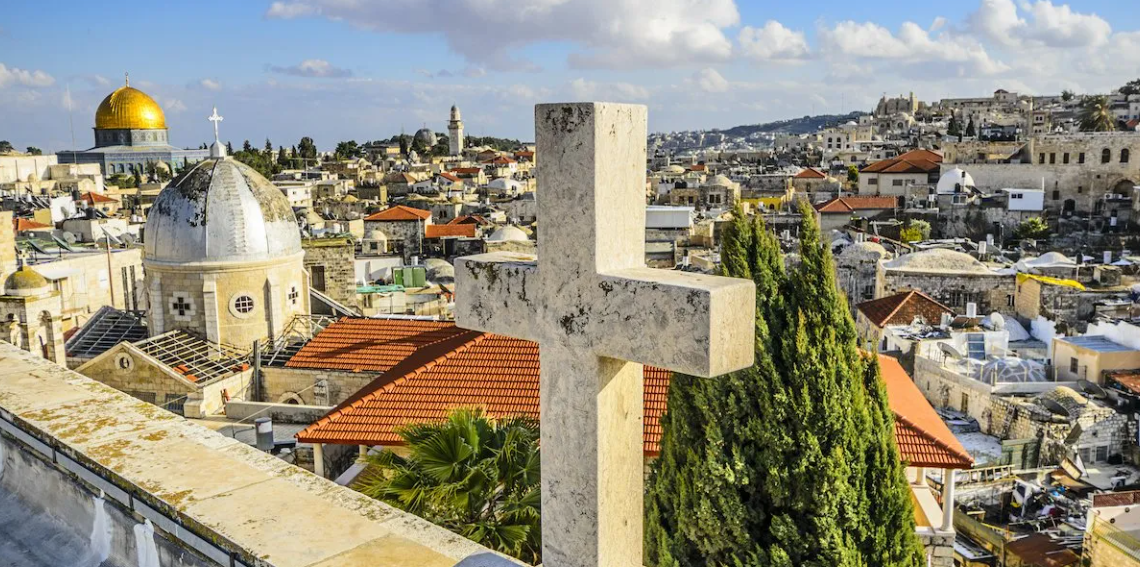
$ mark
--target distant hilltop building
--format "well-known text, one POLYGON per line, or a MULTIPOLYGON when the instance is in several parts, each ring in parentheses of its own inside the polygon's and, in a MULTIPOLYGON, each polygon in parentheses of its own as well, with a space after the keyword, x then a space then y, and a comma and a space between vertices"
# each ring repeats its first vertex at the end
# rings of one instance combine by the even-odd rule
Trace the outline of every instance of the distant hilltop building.
POLYGON ((453 156, 459 156, 462 152, 464 148, 464 128, 459 108, 454 104, 450 111, 450 120, 448 125, 449 133, 449 153, 453 156))
POLYGON ((879 117, 903 113, 910 115, 916 114, 924 105, 916 99, 914 92, 910 92, 909 96, 900 96, 896 98, 888 98, 884 95, 877 104, 875 112, 875 116, 879 117))
POLYGON ((58 163, 99 163, 104 175, 144 173, 149 162, 170 172, 206 158, 209 152, 204 149, 181 149, 169 145, 168 131, 163 110, 149 95, 130 86, 128 77, 124 85, 111 93, 100 103, 95 116, 95 146, 85 151, 65 151, 57 153, 58 163))

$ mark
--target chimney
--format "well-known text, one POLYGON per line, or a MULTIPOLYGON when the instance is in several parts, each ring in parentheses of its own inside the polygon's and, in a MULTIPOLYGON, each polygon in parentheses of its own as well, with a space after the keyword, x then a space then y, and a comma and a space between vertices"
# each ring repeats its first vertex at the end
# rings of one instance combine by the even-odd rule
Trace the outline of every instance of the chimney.
POLYGON ((966 305, 966 312, 967 318, 978 318, 977 311, 977 304, 973 302, 968 302, 966 305))
POLYGON ((1103 264, 1108 265, 1112 263, 1112 251, 1104 251, 1103 254, 1103 264))
POLYGON ((943 312, 940 317, 940 328, 945 329, 949 327, 952 320, 952 317, 950 313, 943 312))
POLYGON ((273 450, 274 444, 273 424, 271 418, 267 417, 255 418, 256 436, 256 447, 262 451, 268 452, 273 450))

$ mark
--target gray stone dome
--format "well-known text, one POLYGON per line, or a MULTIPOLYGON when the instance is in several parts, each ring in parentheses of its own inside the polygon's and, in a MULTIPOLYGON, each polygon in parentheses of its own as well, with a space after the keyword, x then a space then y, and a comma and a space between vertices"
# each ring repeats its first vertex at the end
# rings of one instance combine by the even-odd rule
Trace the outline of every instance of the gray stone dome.
POLYGON ((284 194, 252 168, 238 161, 222 158, 202 161, 176 178, 159 194, 148 213, 145 229, 145 260, 166 263, 252 261, 272 259, 302 253, 301 240, 296 218, 284 194))
POLYGON ((29 267, 25 266, 7 277, 4 283, 4 293, 9 296, 25 297, 28 296, 37 296, 49 293, 51 286, 47 279, 35 270, 29 267))
POLYGON ((423 143, 429 147, 434 146, 437 142, 437 138, 435 134, 432 130, 425 127, 417 131, 414 135, 414 139, 423 143))

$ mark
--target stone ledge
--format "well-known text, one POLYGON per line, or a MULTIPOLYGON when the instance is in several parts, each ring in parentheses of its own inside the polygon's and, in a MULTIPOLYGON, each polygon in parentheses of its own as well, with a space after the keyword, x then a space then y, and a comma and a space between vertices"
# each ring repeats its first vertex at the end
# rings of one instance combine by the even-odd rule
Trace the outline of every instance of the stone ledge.
POLYGON ((179 538, 189 531, 219 551, 233 555, 241 564, 280 566, 335 565, 404 566, 453 566, 477 554, 495 558, 505 566, 514 562, 456 534, 336 484, 245 445, 11 346, 0 342, 0 371, 5 371, 0 390, 0 416, 16 437, 37 442, 28 444, 82 480, 84 471, 99 477, 85 480, 114 498, 128 495, 136 511, 146 515, 169 537, 179 538))

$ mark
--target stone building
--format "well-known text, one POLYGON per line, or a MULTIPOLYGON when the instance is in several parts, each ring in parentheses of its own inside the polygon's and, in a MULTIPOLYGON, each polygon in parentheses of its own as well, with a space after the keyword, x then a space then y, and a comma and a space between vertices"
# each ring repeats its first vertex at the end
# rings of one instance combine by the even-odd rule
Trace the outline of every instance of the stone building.
POLYGON ((857 333, 864 341, 873 343, 875 347, 882 349, 883 330, 890 326, 906 326, 917 323, 929 325, 940 324, 943 315, 953 315, 951 309, 919 291, 912 290, 873 300, 860 303, 855 308, 856 317, 855 321, 857 333))
POLYGON ((60 294, 52 290, 50 282, 31 267, 24 266, 7 277, 3 284, 4 291, 0 299, 0 340, 62 365, 66 365, 63 330, 60 313, 60 294))
POLYGON ((422 256, 424 249, 424 239, 427 226, 432 224, 433 216, 431 212, 402 205, 398 205, 364 218, 365 233, 375 230, 379 230, 386 236, 390 250, 400 253, 406 261, 410 261, 410 256, 422 256))
MULTIPOLYGON (((355 256, 355 241, 352 237, 335 236, 326 238, 307 239, 302 242, 304 253, 304 267, 309 276, 311 288, 323 293, 339 303, 349 307, 356 306, 355 256)), ((387 243, 384 238, 373 238, 370 244, 375 244, 377 240, 387 243)))
POLYGON ((934 248, 901 256, 895 260, 879 263, 876 287, 876 298, 881 298, 904 291, 915 290, 921 291, 960 314, 966 314, 969 307, 973 307, 979 316, 994 312, 1011 313, 1015 305, 1015 273, 998 273, 968 254, 941 248, 934 248))
POLYGON ((942 162, 941 153, 925 149, 917 149, 895 157, 871 164, 861 170, 859 176, 859 195, 876 195, 905 196, 914 188, 927 188, 936 184, 941 174, 939 168, 942 162))
POLYGON ((64 151, 57 153, 59 163, 95 163, 100 165, 104 176, 119 174, 145 173, 148 165, 153 164, 170 172, 206 158, 209 152, 204 149, 180 149, 169 144, 167 127, 163 110, 150 96, 129 86, 129 78, 123 87, 116 89, 103 100, 96 111, 94 129, 95 147, 84 151, 64 151))
POLYGON ((153 336, 177 329, 186 331, 218 344, 248 349, 255 341, 280 334, 294 315, 309 313, 309 283, 303 265, 304 254, 295 215, 285 196, 255 170, 225 156, 224 148, 216 140, 209 160, 200 162, 176 178, 163 190, 150 210, 146 224, 144 264, 149 302, 148 325, 153 336))
POLYGON ((880 243, 869 241, 856 241, 839 247, 834 256, 836 271, 837 284, 846 296, 849 308, 854 314, 857 304, 874 299, 877 279, 877 270, 880 263, 893 257, 880 243))
POLYGON ((980 189, 994 191, 1004 188, 1032 188, 1045 190, 1045 206, 1054 213, 1094 213, 1112 217, 1112 211, 1137 210, 1135 188, 1140 182, 1140 163, 1134 158, 1140 151, 1140 132, 1109 132, 1105 133, 1072 133, 1035 135, 1015 147, 1008 143, 991 143, 979 142, 947 143, 942 168, 946 170, 960 167, 968 169, 975 178, 980 189))

